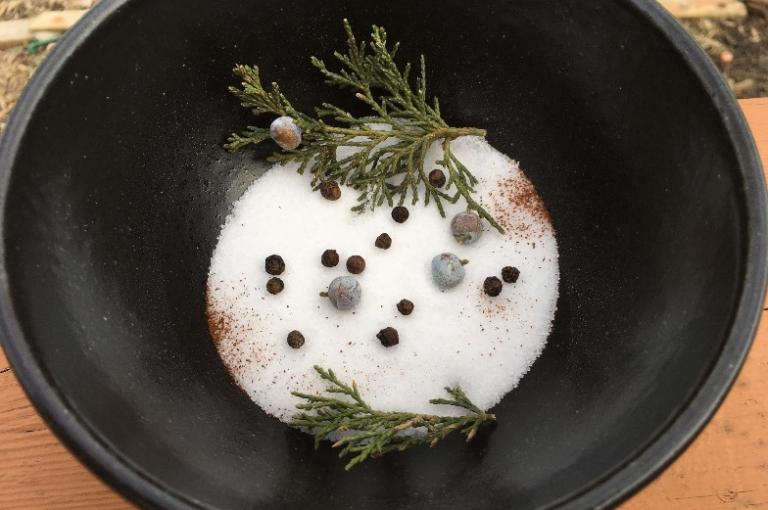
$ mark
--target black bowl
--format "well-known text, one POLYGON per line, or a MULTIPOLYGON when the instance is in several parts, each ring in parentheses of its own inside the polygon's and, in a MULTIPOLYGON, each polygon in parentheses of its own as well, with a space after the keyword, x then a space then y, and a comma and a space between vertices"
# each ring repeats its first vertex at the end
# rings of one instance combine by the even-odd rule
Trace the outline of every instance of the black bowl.
POLYGON ((0 303, 5 348, 27 392, 54 429, 79 457, 121 491, 144 505, 171 508, 582 508, 609 505, 630 494, 677 455, 710 417, 736 375, 755 331, 766 279, 765 191, 757 155, 738 107, 704 54, 654 2, 637 0, 480 2, 360 1, 104 0, 58 45, 34 78, 8 127, 2 148, 3 258, 0 303), (386 25, 393 39, 403 40, 402 58, 427 53, 431 85, 453 123, 487 127, 491 144, 520 160, 550 207, 561 249, 561 293, 555 328, 545 352, 519 387, 494 409, 500 424, 467 447, 458 439, 433 450, 421 449, 371 462, 347 473, 327 447, 315 452, 308 437, 267 416, 231 383, 209 338, 204 315, 204 288, 209 260, 219 229, 234 200, 260 174, 268 146, 234 156, 221 149, 226 133, 250 120, 226 90, 235 62, 259 63, 266 79, 278 81, 303 109, 335 97, 306 62, 310 54, 326 57, 344 44, 341 18, 349 17, 360 32, 374 23, 386 25))

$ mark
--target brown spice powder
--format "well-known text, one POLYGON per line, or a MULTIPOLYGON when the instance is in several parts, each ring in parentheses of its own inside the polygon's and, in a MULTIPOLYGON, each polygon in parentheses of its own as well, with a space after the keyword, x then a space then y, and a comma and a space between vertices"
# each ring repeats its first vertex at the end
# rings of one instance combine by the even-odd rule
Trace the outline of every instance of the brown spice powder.
POLYGON ((231 312, 219 309, 213 301, 211 289, 207 286, 206 291, 206 313, 209 332, 215 345, 217 345, 232 332, 235 324, 237 323, 236 318, 231 312))
POLYGON ((541 235, 541 229, 531 228, 537 226, 548 227, 550 223, 550 216, 546 206, 533 185, 524 175, 521 173, 498 180, 496 190, 490 198, 494 216, 502 227, 508 232, 530 239, 536 234, 541 235), (513 219, 518 212, 527 211, 535 222, 534 224, 524 223, 518 223, 513 219))

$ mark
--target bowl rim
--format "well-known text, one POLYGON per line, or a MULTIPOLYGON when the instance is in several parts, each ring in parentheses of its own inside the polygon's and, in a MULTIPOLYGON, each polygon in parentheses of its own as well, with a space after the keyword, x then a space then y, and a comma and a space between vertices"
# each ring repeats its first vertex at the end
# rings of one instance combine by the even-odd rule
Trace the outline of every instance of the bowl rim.
MULTIPOLYGON (((744 186, 745 236, 745 266, 744 279, 731 325, 717 361, 683 409, 637 453, 604 477, 550 504, 548 508, 574 509, 608 507, 625 500, 649 482, 685 450, 716 411, 738 375, 754 338, 762 311, 768 272, 766 228, 768 217, 764 176, 756 146, 742 112, 719 72, 704 52, 668 12, 653 0, 625 0, 627 7, 669 41, 695 75, 717 109, 735 152, 744 186)), ((123 457, 80 416, 65 396, 54 385, 38 362, 22 330, 12 302, 5 255, 5 213, 11 174, 27 125, 34 115, 40 99, 47 93, 52 81, 68 60, 89 37, 96 27, 119 13, 123 7, 134 0, 102 0, 85 15, 56 46, 35 73, 15 107, 0 144, 0 310, 0 341, 20 383, 35 407, 58 437, 85 465, 129 499, 145 505, 171 509, 210 508, 202 502, 175 491, 123 457)))

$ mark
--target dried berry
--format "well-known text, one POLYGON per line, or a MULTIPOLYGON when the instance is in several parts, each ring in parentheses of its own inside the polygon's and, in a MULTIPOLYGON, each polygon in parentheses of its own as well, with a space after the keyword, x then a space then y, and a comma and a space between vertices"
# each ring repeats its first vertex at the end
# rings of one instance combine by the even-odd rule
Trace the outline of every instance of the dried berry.
POLYGON ((265 271, 269 274, 274 275, 278 275, 282 274, 285 270, 285 265, 284 261, 281 256, 277 255, 271 255, 265 259, 265 271))
POLYGON ((305 339, 301 332, 294 330, 289 333, 287 337, 287 342, 289 346, 295 349, 299 349, 304 345, 305 339))
POLYGON ((453 254, 447 253, 443 253, 433 258, 431 265, 432 277, 436 285, 442 289, 452 288, 458 285, 465 278, 465 270, 463 266, 468 262, 463 261, 453 254))
POLYGON ((403 299, 397 304, 397 308, 400 313, 404 315, 410 315, 414 308, 414 303, 407 299, 403 299))
POLYGON ((341 190, 339 184, 335 181, 325 181, 320 184, 319 187, 320 192, 323 198, 332 201, 338 200, 341 196, 341 190))
POLYGON ((446 181, 446 177, 443 171, 439 169, 435 169, 430 172, 428 177, 430 185, 436 188, 441 188, 445 185, 446 181))
POLYGON ((347 259, 346 266, 348 271, 353 274, 358 274, 362 273, 365 269, 366 265, 365 261, 362 256, 357 255, 353 255, 347 259))
POLYGON ((378 236, 375 242, 375 247, 382 249, 387 249, 391 247, 392 241, 391 237, 387 233, 383 233, 378 236))
POLYGON ((502 292, 503 284, 499 278, 493 276, 485 279, 484 284, 484 292, 488 295, 492 297, 496 297, 502 292))
POLYGON ((393 209, 391 214, 393 219, 398 223, 403 223, 408 220, 409 216, 409 212, 407 208, 403 206, 398 206, 393 209))
POLYGON ((509 283, 516 283, 520 275, 520 271, 515 267, 508 266, 503 268, 501 273, 503 278, 504 282, 509 283))
POLYGON ((353 308, 360 302, 362 293, 360 284, 355 278, 348 276, 342 276, 333 280, 329 286, 327 296, 337 309, 342 310, 349 310, 353 308))
POLYGON ((266 288, 269 293, 274 295, 278 294, 284 290, 284 282, 280 278, 274 277, 269 279, 267 283, 266 288))
POLYGON ((481 218, 475 212, 463 212, 455 216, 451 222, 451 231, 454 237, 459 244, 466 245, 472 244, 479 240, 483 231, 483 226, 481 218))
POLYGON ((270 126, 270 137, 284 150, 294 150, 301 144, 302 138, 302 129, 295 123, 294 119, 288 116, 282 116, 275 119, 270 126))
POLYGON ((338 265, 340 259, 338 254, 336 250, 329 249, 324 251, 321 257, 321 262, 323 266, 328 267, 334 267, 338 265))
POLYGON ((391 327, 383 328, 376 336, 384 347, 391 347, 397 345, 399 342, 399 336, 398 331, 391 327))

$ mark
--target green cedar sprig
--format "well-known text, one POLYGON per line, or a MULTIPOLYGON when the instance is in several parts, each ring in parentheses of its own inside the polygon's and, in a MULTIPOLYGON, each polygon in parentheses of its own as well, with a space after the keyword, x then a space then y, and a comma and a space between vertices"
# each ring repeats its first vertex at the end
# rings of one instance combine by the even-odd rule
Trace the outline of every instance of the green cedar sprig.
POLYGON ((314 395, 297 392, 292 394, 306 401, 295 406, 303 411, 294 416, 290 426, 311 431, 315 438, 315 448, 319 447, 321 441, 333 433, 348 433, 333 444, 333 448, 340 448, 339 457, 352 456, 344 468, 348 470, 369 458, 376 458, 395 451, 403 451, 415 446, 426 444, 433 447, 453 432, 458 431, 466 436, 467 443, 472 440, 481 426, 496 421, 495 415, 487 413, 472 403, 460 387, 445 388, 451 398, 430 400, 431 404, 447 405, 461 408, 471 413, 464 416, 441 416, 404 412, 385 412, 372 409, 361 396, 354 381, 351 386, 340 381, 333 371, 314 366, 320 377, 332 384, 326 390, 331 396, 314 395), (404 434, 405 431, 419 429, 416 434, 404 434), (349 398, 337 398, 333 395, 341 395, 349 398))
MULTIPOLYGON (((297 110, 274 81, 268 89, 263 86, 258 66, 237 65, 233 71, 242 81, 241 87, 230 87, 230 91, 240 99, 242 105, 257 115, 290 116, 302 130, 302 144, 295 150, 275 152, 269 160, 273 162, 299 164, 298 173, 311 172, 313 189, 317 189, 322 181, 335 180, 358 191, 358 204, 353 209, 359 212, 381 206, 386 202, 388 206, 403 205, 409 197, 413 205, 421 201, 420 184, 424 187, 424 204, 435 203, 441 215, 445 217, 444 202, 455 203, 463 199, 469 209, 474 211, 500 232, 504 229, 473 197, 477 180, 450 150, 450 142, 461 136, 486 136, 483 129, 450 127, 442 118, 438 98, 428 99, 425 57, 421 56, 415 79, 415 89, 411 84, 412 65, 408 63, 401 68, 395 60, 400 43, 388 46, 386 29, 373 25, 371 40, 358 42, 346 18, 343 23, 347 34, 347 52, 333 54, 342 67, 334 72, 320 59, 312 56, 311 61, 330 85, 354 91, 355 97, 370 108, 372 116, 357 117, 337 106, 326 102, 316 109, 313 117, 297 110), (448 177, 445 188, 436 188, 429 182, 425 159, 427 151, 434 142, 441 142, 444 159, 437 161, 447 171, 448 177), (335 157, 338 147, 355 147, 359 151, 340 160, 335 157), (388 129, 376 128, 371 124, 387 124, 388 129)), ((249 125, 241 134, 233 133, 229 138, 226 147, 233 151, 252 144, 257 144, 269 138, 269 129, 249 125)))

